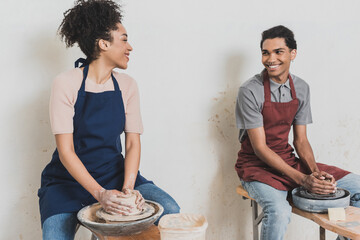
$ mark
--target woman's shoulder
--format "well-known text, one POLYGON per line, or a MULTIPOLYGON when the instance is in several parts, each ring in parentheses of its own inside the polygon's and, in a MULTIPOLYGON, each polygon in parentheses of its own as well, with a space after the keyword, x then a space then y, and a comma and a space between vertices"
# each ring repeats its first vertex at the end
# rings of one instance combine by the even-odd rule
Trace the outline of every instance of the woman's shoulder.
POLYGON ((113 71, 113 73, 115 78, 118 82, 119 86, 122 91, 131 91, 135 89, 137 89, 137 84, 134 78, 133 78, 129 75, 128 74, 115 71, 113 71))
POLYGON ((75 68, 68 70, 61 73, 56 76, 53 81, 53 87, 55 88, 70 89, 80 87, 82 79, 82 70, 79 68, 75 68))

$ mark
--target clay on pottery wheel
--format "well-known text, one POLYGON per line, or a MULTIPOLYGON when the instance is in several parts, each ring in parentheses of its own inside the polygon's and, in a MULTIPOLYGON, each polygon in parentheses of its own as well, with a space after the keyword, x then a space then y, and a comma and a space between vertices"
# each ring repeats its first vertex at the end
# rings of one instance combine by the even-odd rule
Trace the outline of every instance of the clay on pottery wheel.
POLYGON ((119 197, 123 203, 124 205, 128 205, 131 206, 131 212, 127 214, 128 216, 137 215, 141 213, 143 209, 139 210, 135 202, 136 202, 136 194, 133 192, 130 193, 122 197, 119 197))
MULTIPOLYGON (((336 193, 324 194, 319 194, 313 193, 306 189, 302 187, 301 187, 299 191, 299 196, 304 197, 302 198, 321 200, 325 200, 338 199, 343 197, 347 194, 346 193, 343 189, 339 188, 334 192, 336 193)), ((331 179, 327 178, 322 181, 332 182, 331 181, 331 179)))
POLYGON ((163 212, 163 207, 159 204, 153 201, 145 200, 145 208, 144 212, 139 215, 131 216, 127 217, 133 217, 143 215, 146 211, 148 205, 150 210, 151 208, 153 212, 150 216, 144 218, 133 221, 117 221, 112 222, 101 219, 95 214, 101 207, 100 203, 95 203, 91 205, 85 207, 78 212, 77 216, 82 225, 89 229, 93 232, 100 235, 105 236, 127 236, 140 233, 150 227, 159 217, 163 212))
POLYGON ((346 193, 343 189, 339 188, 338 187, 335 193, 327 194, 319 194, 313 193, 303 188, 300 188, 299 192, 299 196, 303 197, 304 198, 310 199, 325 200, 338 199, 343 197, 347 194, 346 193))
POLYGON ((132 192, 131 193, 126 195, 125 197, 121 197, 123 203, 131 206, 131 212, 127 214, 129 215, 115 214, 111 214, 107 212, 102 208, 98 209, 96 213, 96 214, 99 218, 103 219, 108 222, 125 221, 132 221, 145 218, 149 216, 154 213, 154 208, 147 204, 146 203, 142 210, 138 209, 135 203, 136 199, 136 194, 132 192))

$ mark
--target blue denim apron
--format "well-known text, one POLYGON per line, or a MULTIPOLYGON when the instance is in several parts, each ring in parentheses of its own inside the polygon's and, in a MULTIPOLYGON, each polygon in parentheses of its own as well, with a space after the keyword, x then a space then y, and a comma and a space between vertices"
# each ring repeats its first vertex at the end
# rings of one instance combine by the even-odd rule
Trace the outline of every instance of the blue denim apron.
MULTIPOLYGON (((120 138, 120 134, 124 131, 125 121, 125 114, 122 95, 115 77, 111 75, 114 86, 114 91, 108 91, 100 93, 85 92, 85 81, 87 77, 89 66, 85 65, 83 72, 83 79, 74 108, 75 112, 73 120, 74 130, 73 135, 75 152, 91 175, 100 185, 106 189, 117 189, 121 191, 124 179, 124 158, 121 153, 122 149, 120 138)), ((67 213, 76 212, 85 206, 89 205, 96 202, 92 195, 88 192, 72 177, 61 163, 57 149, 53 153, 51 162, 45 168, 42 173, 41 180, 41 187, 38 192, 41 218, 41 224, 49 217, 61 213, 67 213)), ((144 178, 138 173, 135 184, 137 186, 146 183, 153 183, 144 178)), ((75 62, 76 68, 80 61, 75 62)))

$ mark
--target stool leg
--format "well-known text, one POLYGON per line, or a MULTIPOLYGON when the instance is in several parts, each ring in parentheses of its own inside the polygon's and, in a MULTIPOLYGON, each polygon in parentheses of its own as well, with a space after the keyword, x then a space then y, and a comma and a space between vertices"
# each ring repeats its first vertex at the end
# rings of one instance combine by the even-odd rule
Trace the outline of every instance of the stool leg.
POLYGON ((320 240, 325 240, 326 236, 325 233, 325 229, 324 228, 320 226, 320 232, 319 230, 320 234, 320 240))
POLYGON ((92 240, 98 240, 98 239, 95 234, 92 234, 91 239, 92 240))
POLYGON ((259 222, 258 224, 258 209, 257 202, 253 200, 251 200, 252 211, 253 225, 253 238, 254 240, 258 240, 259 239, 258 226, 259 222))

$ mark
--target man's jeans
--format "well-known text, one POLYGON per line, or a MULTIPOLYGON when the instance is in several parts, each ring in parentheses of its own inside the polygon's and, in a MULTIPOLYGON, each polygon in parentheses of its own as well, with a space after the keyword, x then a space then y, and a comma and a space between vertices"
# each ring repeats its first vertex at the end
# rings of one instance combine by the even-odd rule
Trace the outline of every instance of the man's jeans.
MULTIPOLYGON (((291 212, 291 207, 286 199, 289 192, 278 190, 266 184, 257 181, 247 182, 241 180, 242 185, 248 193, 250 197, 254 198, 257 203, 263 208, 264 216, 262 223, 260 239, 263 240, 283 240, 287 227, 290 222, 291 212)), ((347 189, 351 194, 351 199, 350 204, 356 207, 360 207, 360 175, 351 173, 337 181, 337 187, 347 189)))

